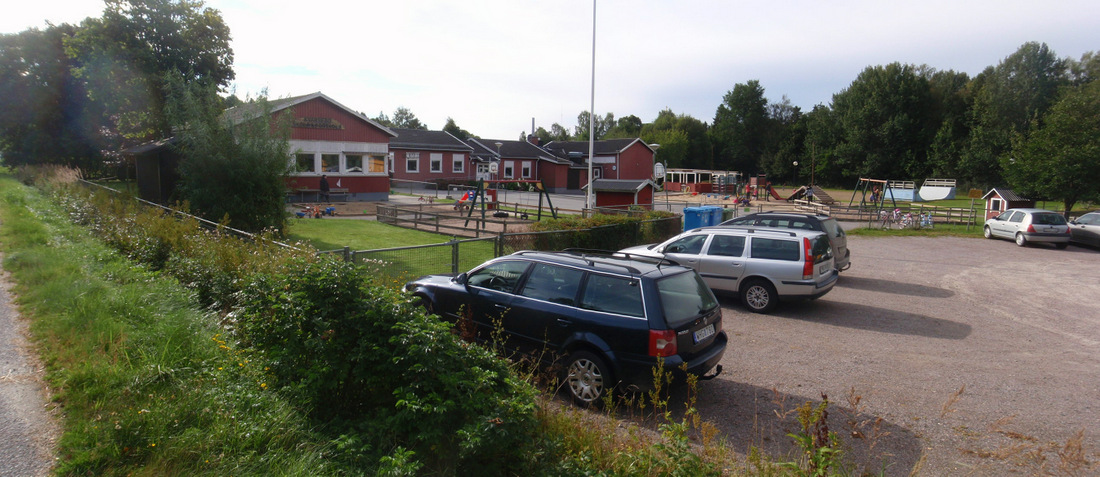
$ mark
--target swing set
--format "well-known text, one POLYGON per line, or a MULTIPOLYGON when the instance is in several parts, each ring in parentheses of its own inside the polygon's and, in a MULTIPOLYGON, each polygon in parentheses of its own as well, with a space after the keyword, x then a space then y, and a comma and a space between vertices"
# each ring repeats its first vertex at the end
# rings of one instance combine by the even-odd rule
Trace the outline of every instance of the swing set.
POLYGON ((485 219, 488 201, 486 197, 486 190, 495 190, 495 187, 490 189, 490 186, 498 186, 505 184, 533 184, 539 195, 539 200, 537 216, 537 220, 541 220, 543 209, 543 202, 545 196, 545 201, 550 213, 553 218, 558 218, 556 211, 551 202, 550 195, 546 190, 542 180, 480 180, 476 190, 470 193, 470 203, 466 215, 467 218, 464 226, 468 226, 472 214, 480 201, 481 218, 485 219))

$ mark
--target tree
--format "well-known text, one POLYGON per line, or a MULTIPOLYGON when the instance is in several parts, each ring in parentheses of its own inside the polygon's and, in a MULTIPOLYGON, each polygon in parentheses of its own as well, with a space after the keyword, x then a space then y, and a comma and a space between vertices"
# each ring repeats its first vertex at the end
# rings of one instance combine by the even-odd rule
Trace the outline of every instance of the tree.
POLYGON ((962 158, 962 168, 970 173, 974 183, 986 185, 994 185, 1001 181, 1000 164, 1012 147, 1013 135, 1026 131, 1033 120, 1041 118, 1055 101, 1060 87, 1066 84, 1066 61, 1061 59, 1045 44, 1031 42, 1025 44, 995 67, 988 68, 974 80, 975 98, 969 115, 970 137, 962 158))
POLYGON ((558 123, 553 123, 550 129, 549 134, 549 139, 553 141, 569 141, 571 138, 567 129, 563 126, 558 123))
POLYGON ((167 77, 177 78, 186 84, 200 84, 202 91, 215 92, 229 84, 234 77, 232 66, 233 54, 229 44, 230 32, 218 11, 204 7, 200 0, 107 0, 103 17, 86 19, 68 45, 70 56, 80 61, 73 73, 86 82, 89 98, 100 107, 110 119, 109 132, 119 147, 171 136, 170 122, 165 113, 168 92, 167 77))
MULTIPOLYGON (((594 126, 595 139, 599 140, 605 137, 606 134, 615 124, 614 114, 609 112, 602 118, 596 116, 594 126)), ((575 132, 573 139, 577 141, 587 141, 589 138, 589 119, 590 115, 588 111, 583 111, 578 116, 578 124, 575 128, 575 132)))
POLYGON ((633 115, 629 115, 620 118, 616 121, 614 126, 608 131, 604 137, 605 139, 620 138, 635 138, 639 136, 643 124, 640 118, 633 115))
POLYGON ((646 143, 660 143, 659 160, 667 163, 669 167, 684 168, 695 168, 710 169, 712 156, 706 124, 688 115, 677 115, 670 108, 660 111, 653 123, 643 125, 639 135, 646 143), (684 144, 682 148, 678 145, 682 140, 684 144))
POLYGON ((104 114, 90 105, 82 82, 73 76, 72 69, 77 63, 66 54, 64 43, 75 34, 76 28, 67 24, 52 26, 43 31, 32 29, 16 34, 0 36, 0 150, 6 165, 41 164, 59 164, 82 169, 87 173, 95 173, 102 164, 101 152, 105 147, 98 126, 104 114))
POLYGON ((933 104, 928 82, 917 67, 895 63, 866 68, 848 88, 833 96, 833 109, 842 129, 843 136, 835 151, 837 162, 842 174, 850 179, 864 177, 917 180, 927 175, 926 160, 928 147, 938 125, 932 115, 933 104))
POLYGON ((1006 176, 1013 188, 1023 193, 1043 198, 1063 200, 1064 214, 1068 214, 1077 201, 1100 198, 1100 135, 1100 82, 1094 81, 1085 85, 1069 88, 1043 119, 1033 121, 1028 134, 1018 134, 1014 136, 1012 154, 1004 157, 1002 161, 1006 176))
POLYGON ((715 155, 714 166, 723 169, 747 172, 755 172, 760 170, 760 162, 764 149, 764 139, 767 128, 767 101, 764 96, 764 89, 760 85, 758 80, 751 80, 744 84, 738 84, 724 96, 723 101, 717 109, 710 133, 715 155))
POLYGON ((475 136, 469 132, 457 126, 457 125, 453 119, 454 118, 448 117, 445 125, 443 131, 447 132, 460 140, 465 141, 470 138, 475 136))
POLYGON ((792 105, 788 97, 785 94, 780 102, 769 104, 768 113, 769 124, 764 153, 761 162, 762 169, 769 177, 794 179, 794 183, 807 183, 811 181, 816 181, 816 176, 813 172, 814 160, 803 161, 803 153, 806 134, 806 125, 802 120, 801 108, 792 105), (800 160, 811 165, 810 181, 803 180, 796 175, 800 169, 793 164, 800 160))
POLYGON ((394 113, 392 121, 394 127, 406 129, 411 129, 426 130, 429 128, 424 124, 407 108, 403 107, 398 107, 394 113))
POLYGON ((238 123, 232 122, 222 108, 223 102, 216 94, 215 86, 190 83, 178 77, 168 83, 172 90, 167 106, 169 117, 178 130, 176 147, 181 157, 179 164, 180 181, 176 192, 199 216, 248 231, 257 232, 266 229, 285 231, 287 216, 285 208, 285 182, 291 167, 290 159, 288 114, 284 123, 273 123, 270 105, 263 96, 240 106, 242 113, 233 117, 245 118, 238 123))

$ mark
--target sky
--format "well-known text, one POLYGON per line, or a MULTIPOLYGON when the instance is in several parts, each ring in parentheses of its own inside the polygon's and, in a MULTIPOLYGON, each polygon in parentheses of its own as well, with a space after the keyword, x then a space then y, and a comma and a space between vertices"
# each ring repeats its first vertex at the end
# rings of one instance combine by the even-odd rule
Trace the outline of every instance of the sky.
MULTIPOLYGON (((517 139, 534 125, 548 129, 556 122, 572 132, 579 114, 594 102, 596 115, 636 116, 649 123, 665 108, 710 123, 725 94, 739 84, 758 79, 770 103, 787 98, 806 112, 818 104, 829 105, 834 94, 846 89, 864 68, 898 62, 975 75, 1000 62, 1029 40, 1046 43, 1058 56, 1079 59, 1083 53, 1100 50, 1100 2, 1093 0, 929 0, 919 1, 843 0, 832 1, 808 0, 733 1, 727 0, 359 0, 207 0, 205 6, 219 11, 231 31, 236 77, 230 88, 241 99, 266 92, 273 99, 321 92, 345 106, 373 117, 405 107, 431 129, 442 129, 449 117, 465 130, 486 139, 517 139)), ((11 2, 0 15, 0 34, 101 16, 104 3, 96 0, 39 0, 11 2)))

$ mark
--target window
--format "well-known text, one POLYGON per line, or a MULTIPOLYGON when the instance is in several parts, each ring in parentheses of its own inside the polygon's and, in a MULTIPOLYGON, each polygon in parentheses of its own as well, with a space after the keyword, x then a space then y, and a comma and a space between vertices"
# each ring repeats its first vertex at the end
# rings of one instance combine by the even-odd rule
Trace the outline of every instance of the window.
POLYGON ((358 154, 348 154, 345 156, 346 160, 346 172, 363 172, 364 168, 363 160, 363 156, 358 154))
POLYGON ((602 168, 600 167, 595 167, 591 170, 593 170, 593 177, 594 179, 598 179, 602 177, 602 168))
POLYGON ((1015 223, 1019 223, 1023 221, 1025 215, 1024 213, 1019 211, 1015 211, 1009 220, 1011 222, 1015 223))
POLYGON ((1001 199, 991 199, 990 204, 990 210, 997 211, 1001 210, 1002 208, 1002 204, 1001 199))
POLYGON ((799 242, 791 240, 783 240, 755 237, 751 242, 751 257, 756 258, 789 261, 800 261, 800 246, 799 242))
POLYGON ((322 154, 321 156, 322 170, 325 172, 339 172, 339 164, 340 154, 322 154))
POLYGON ((644 310, 638 281, 625 278, 592 274, 586 283, 581 301, 581 307, 588 309, 631 316, 644 317, 644 310))
POLYGON ((430 153, 430 172, 435 173, 442 173, 442 153, 430 153))
POLYGON ((715 235, 708 250, 707 255, 740 257, 743 252, 745 240, 744 236, 715 235))
POLYGON ((531 162, 522 162, 521 175, 522 179, 527 179, 531 178, 531 162))
POLYGON ((419 173, 419 152, 409 152, 405 154, 406 162, 406 172, 413 173, 419 173))
POLYGON ((514 289, 520 278, 528 266, 530 262, 516 261, 505 261, 496 263, 471 273, 467 280, 467 284, 474 286, 501 291, 510 292, 514 289))
POLYGON ((538 263, 534 267, 520 294, 529 298, 548 301, 565 305, 573 305, 584 272, 580 270, 546 264, 538 263))
POLYGON ((714 309, 718 304, 714 296, 700 277, 694 273, 682 273, 656 281, 660 296, 662 308, 667 322, 670 327, 677 328, 686 325, 699 316, 714 309))
POLYGON ((452 161, 452 172, 457 173, 463 173, 464 171, 465 156, 461 154, 454 154, 452 161))
POLYGON ((671 243, 664 248, 664 253, 697 254, 701 252, 703 246, 708 236, 704 234, 694 235, 681 238, 671 243))
POLYGON ((514 170, 512 161, 504 161, 503 176, 506 179, 512 179, 514 170))
POLYGON ((379 154, 370 154, 368 158, 367 172, 372 173, 385 173, 386 156, 379 154))
POLYGON ((395 153, 391 152, 387 154, 388 166, 388 171, 391 173, 395 171, 394 162, 394 154, 395 153))
POLYGON ((298 172, 315 172, 314 155, 313 153, 300 153, 295 155, 296 167, 298 172))

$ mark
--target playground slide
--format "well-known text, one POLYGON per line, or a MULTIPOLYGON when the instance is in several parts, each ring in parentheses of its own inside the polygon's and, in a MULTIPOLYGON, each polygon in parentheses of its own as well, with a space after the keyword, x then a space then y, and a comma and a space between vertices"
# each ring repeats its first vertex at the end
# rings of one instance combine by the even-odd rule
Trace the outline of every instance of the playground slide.
POLYGON ((956 192, 956 187, 936 186, 922 186, 919 191, 919 197, 923 200, 927 201, 949 199, 954 199, 956 192))
POLYGON ((773 187, 769 186, 768 189, 772 197, 778 200, 784 200, 784 199, 773 187))

